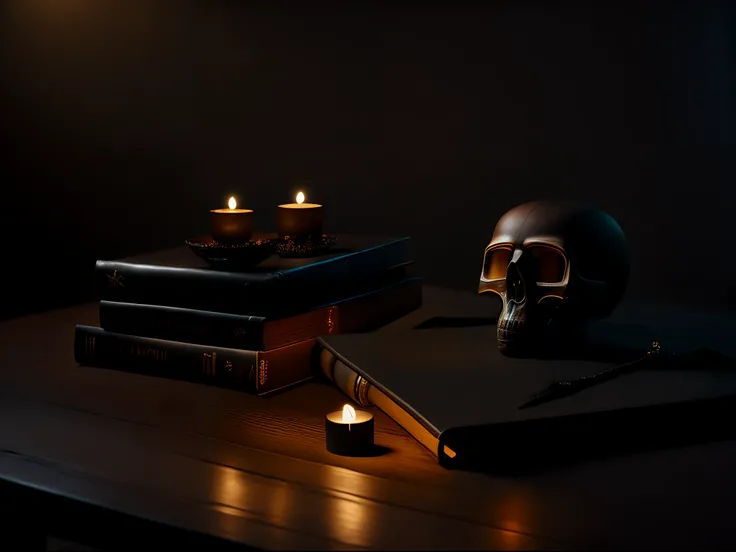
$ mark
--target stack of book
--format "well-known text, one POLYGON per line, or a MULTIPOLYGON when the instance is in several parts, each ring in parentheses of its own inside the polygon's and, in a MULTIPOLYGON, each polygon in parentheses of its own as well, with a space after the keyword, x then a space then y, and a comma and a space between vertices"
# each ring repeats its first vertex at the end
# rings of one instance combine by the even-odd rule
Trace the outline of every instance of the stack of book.
POLYGON ((317 353, 316 336, 374 330, 420 307, 422 300, 421 278, 409 276, 408 268, 412 263, 409 238, 389 239, 340 235, 338 246, 321 256, 308 258, 282 258, 275 255, 245 272, 211 267, 186 247, 114 261, 97 261, 95 271, 99 297, 99 326, 76 326, 74 352, 78 364, 122 370, 218 385, 263 395, 312 378, 317 353))

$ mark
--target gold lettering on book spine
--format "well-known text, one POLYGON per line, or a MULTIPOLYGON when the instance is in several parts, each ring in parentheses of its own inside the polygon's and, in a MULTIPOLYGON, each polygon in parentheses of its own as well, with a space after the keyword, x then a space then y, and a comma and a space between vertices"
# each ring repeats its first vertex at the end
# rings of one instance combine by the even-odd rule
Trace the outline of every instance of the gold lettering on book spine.
POLYGON ((132 344, 128 344, 121 347, 123 354, 132 358, 141 357, 150 359, 159 362, 166 362, 167 358, 167 352, 162 349, 140 345, 132 344))
POLYGON ((210 353, 203 353, 203 363, 202 370, 204 375, 214 377, 216 374, 216 366, 217 352, 210 353))
POLYGON ((335 330, 335 308, 337 308, 333 306, 329 306, 327 312, 327 334, 333 334, 335 330))
POLYGON ((258 382, 261 389, 265 385, 268 379, 268 361, 263 359, 259 360, 258 382))

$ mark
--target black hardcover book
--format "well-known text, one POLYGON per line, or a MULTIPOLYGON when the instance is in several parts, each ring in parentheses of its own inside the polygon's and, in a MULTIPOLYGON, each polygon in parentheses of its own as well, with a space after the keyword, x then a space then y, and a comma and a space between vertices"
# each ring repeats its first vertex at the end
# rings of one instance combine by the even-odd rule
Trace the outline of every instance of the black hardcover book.
POLYGON ((208 384, 262 395, 297 384, 312 377, 312 357, 316 340, 310 339, 268 351, 253 351, 216 347, 142 337, 108 332, 98 327, 78 325, 75 330, 74 353, 77 363, 84 366, 122 370, 141 374, 208 384))
POLYGON ((422 292, 421 277, 403 279, 390 285, 288 317, 272 319, 260 316, 250 316, 165 306, 105 301, 100 301, 99 314, 100 326, 111 332, 230 348, 254 350, 270 350, 321 335, 364 331, 376 328, 408 313, 421 305, 422 292))
POLYGON ((307 258, 284 258, 274 255, 247 271, 230 271, 211 267, 186 246, 125 259, 110 261, 101 260, 96 262, 96 287, 102 300, 179 307, 264 317, 283 316, 307 310, 397 281, 392 271, 411 263, 409 238, 385 238, 345 235, 339 237, 338 245, 323 255, 307 258))
POLYGON ((372 334, 320 336, 322 372, 359 405, 380 407, 439 458, 441 465, 487 469, 524 469, 555 462, 734 436, 732 419, 736 413, 736 358, 733 336, 736 320, 732 314, 669 307, 621 306, 610 319, 595 323, 590 330, 590 345, 579 358, 545 359, 504 357, 497 349, 495 323, 477 316, 494 305, 468 294, 443 292, 439 301, 426 289, 424 307, 372 334), (554 382, 592 376, 627 359, 632 361, 646 352, 657 339, 664 350, 693 361, 661 360, 565 397, 529 408, 519 407, 554 382), (688 355, 703 348, 720 353, 719 357, 688 355))

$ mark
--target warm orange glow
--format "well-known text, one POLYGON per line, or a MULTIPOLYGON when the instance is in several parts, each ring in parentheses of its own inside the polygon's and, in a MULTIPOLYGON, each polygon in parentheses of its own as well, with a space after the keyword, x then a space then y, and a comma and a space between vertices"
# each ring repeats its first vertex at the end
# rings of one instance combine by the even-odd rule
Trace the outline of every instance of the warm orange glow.
POLYGON ((243 508, 247 507, 249 498, 248 493, 248 481, 246 475, 242 472, 236 469, 223 467, 219 467, 213 471, 211 493, 212 498, 217 502, 226 506, 239 508, 243 508))
POLYGON ((296 202, 297 204, 301 204, 304 203, 305 199, 305 194, 301 191, 297 193, 296 198, 296 202))
POLYGON ((351 405, 347 404, 343 406, 342 415, 342 421, 348 423, 355 422, 356 418, 356 413, 354 408, 351 405))
POLYGON ((228 207, 232 210, 236 209, 237 205, 237 203, 234 197, 231 197, 228 202, 228 207))

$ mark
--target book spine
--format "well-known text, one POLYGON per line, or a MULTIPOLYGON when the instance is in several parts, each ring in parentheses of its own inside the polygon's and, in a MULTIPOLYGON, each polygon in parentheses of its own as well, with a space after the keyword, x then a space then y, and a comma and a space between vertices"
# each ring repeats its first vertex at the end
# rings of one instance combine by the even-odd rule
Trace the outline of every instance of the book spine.
POLYGON ((267 352, 249 351, 207 346, 114 333, 96 327, 77 325, 75 332, 74 351, 76 363, 87 366, 124 370, 137 373, 209 384, 262 395, 290 386, 310 378, 312 374, 311 361, 315 343, 313 339, 267 352))
POLYGON ((129 303, 101 300, 99 307, 99 321, 102 328, 111 332, 127 334, 228 348, 251 350, 255 351, 264 349, 264 332, 265 318, 157 305, 129 303))
POLYGON ((354 294, 356 290, 367 290, 388 278, 395 279, 386 274, 411 262, 408 237, 382 245, 299 267, 273 272, 229 272, 209 269, 156 266, 119 261, 97 261, 95 267, 95 283, 100 299, 121 302, 164 305, 229 313, 259 316, 286 315, 290 312, 302 311, 342 298, 349 289, 354 294))
POLYGON ((423 297, 422 278, 418 277, 413 277, 405 279, 397 284, 341 302, 335 305, 334 323, 328 325, 320 335, 325 335, 341 333, 353 333, 373 330, 389 323, 421 307, 423 297))
POLYGON ((241 307, 250 305, 252 313, 264 308, 262 297, 252 291, 254 287, 264 293, 274 287, 275 273, 258 274, 258 280, 254 280, 254 274, 235 273, 197 268, 184 268, 131 263, 123 261, 108 261, 98 260, 95 265, 95 285, 99 297, 103 300, 144 304, 153 304, 240 314, 241 307))
POLYGON ((325 335, 371 331, 397 319, 420 307, 422 302, 422 279, 417 277, 407 279, 395 285, 350 298, 335 304, 289 318, 267 321, 264 327, 264 339, 265 349, 269 349, 282 343, 325 335))
POLYGON ((403 279, 398 283, 303 313, 281 319, 267 320, 262 317, 248 316, 163 306, 105 301, 100 302, 99 311, 100 327, 111 332, 229 348, 255 350, 270 350, 322 335, 373 330, 420 307, 422 299, 421 277, 403 279))

